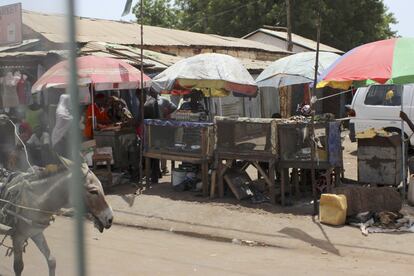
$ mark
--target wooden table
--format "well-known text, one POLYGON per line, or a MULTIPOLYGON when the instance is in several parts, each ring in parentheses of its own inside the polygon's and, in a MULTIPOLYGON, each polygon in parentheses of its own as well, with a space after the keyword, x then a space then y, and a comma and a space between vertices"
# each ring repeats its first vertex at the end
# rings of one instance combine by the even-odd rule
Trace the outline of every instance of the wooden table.
MULTIPOLYGON (((275 181, 275 169, 276 159, 271 155, 268 156, 264 155, 257 155, 237 153, 237 154, 234 153, 216 152, 217 168, 217 178, 218 182, 217 184, 219 197, 224 197, 224 176, 226 172, 231 166, 234 161, 241 160, 245 162, 245 170, 249 165, 253 165, 257 170, 259 175, 261 175, 265 181, 268 187, 270 196, 271 203, 275 204, 276 200, 275 181), (268 163, 268 172, 260 165, 260 163, 268 163), (226 164, 222 163, 226 160, 226 164)), ((215 188, 213 184, 211 194, 214 195, 215 193, 215 188)))
MULTIPOLYGON (((248 118, 232 118, 215 116, 216 133, 216 145, 215 158, 217 162, 218 194, 221 198, 224 194, 224 183, 223 179, 226 172, 235 161, 241 161, 245 163, 246 168, 251 164, 257 169, 258 173, 265 181, 267 185, 272 203, 276 203, 275 180, 275 168, 278 157, 277 146, 277 129, 278 119, 248 118), (267 162, 268 166, 268 171, 260 165, 267 162), (222 162, 226 160, 226 165, 222 162)), ((212 189, 216 188, 212 184, 212 189)), ((214 189, 211 194, 215 193, 214 189)))
POLYGON ((150 159, 171 160, 173 165, 175 161, 187 162, 201 165, 201 174, 203 189, 203 195, 208 197, 209 185, 209 164, 213 162, 214 136, 214 131, 213 124, 209 122, 191 122, 171 120, 146 119, 145 124, 144 154, 145 160, 145 172, 147 179, 146 183, 149 184, 150 174, 150 159))
MULTIPOLYGON (((297 170, 325 170, 326 183, 328 191, 332 189, 334 185, 340 184, 340 176, 343 168, 342 147, 340 131, 340 121, 329 121, 327 122, 318 122, 314 124, 315 134, 315 140, 318 140, 318 146, 322 145, 322 149, 317 149, 318 154, 314 153, 319 157, 312 162, 310 157, 311 141, 309 132, 311 127, 311 123, 296 122, 298 123, 283 123, 278 125, 279 147, 280 156, 278 166, 281 176, 281 196, 282 205, 285 204, 285 200, 286 184, 289 184, 289 190, 291 190, 289 178, 289 169, 293 170, 293 180, 296 192, 299 191, 297 170), (335 174, 335 182, 330 181, 333 171, 335 174)), ((316 187, 312 187, 316 198, 316 187)))
POLYGON ((136 132, 134 128, 116 128, 118 129, 104 130, 94 130, 94 138, 96 142, 97 147, 111 147, 113 152, 113 157, 114 161, 113 168, 128 169, 128 167, 133 166, 137 167, 138 162, 138 154, 136 155, 137 160, 133 160, 133 156, 130 156, 131 150, 133 146, 138 151, 137 143, 137 139, 136 132))

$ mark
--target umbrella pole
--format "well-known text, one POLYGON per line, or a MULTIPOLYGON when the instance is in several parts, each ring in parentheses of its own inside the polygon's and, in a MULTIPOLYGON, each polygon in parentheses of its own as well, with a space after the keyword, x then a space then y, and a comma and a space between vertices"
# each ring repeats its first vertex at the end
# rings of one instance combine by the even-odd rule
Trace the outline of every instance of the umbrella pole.
MULTIPOLYGON (((143 79, 144 71, 143 73, 144 68, 143 61, 143 34, 144 36, 143 27, 143 0, 140 0, 140 41, 141 47, 140 52, 141 56, 140 58, 141 66, 140 64, 141 78, 140 87, 141 91, 140 96, 140 110, 141 118, 140 122, 142 130, 142 135, 140 143, 140 147, 139 162, 140 162, 139 167, 140 181, 142 185, 143 177, 143 143, 145 135, 144 120, 144 103, 145 105, 144 96, 144 86, 143 79)), ((146 179, 146 184, 147 188, 149 187, 150 183, 149 184, 149 179, 146 179)))
MULTIPOLYGON (((407 178, 406 175, 406 166, 405 145, 405 141, 404 137, 405 133, 404 126, 404 121, 405 120, 401 119, 401 138, 402 146, 401 144, 402 151, 402 155, 401 159, 402 163, 402 171, 401 175, 402 175, 403 188, 402 195, 404 201, 406 197, 407 178)), ((402 88, 401 95, 401 112, 403 112, 403 102, 404 104, 403 97, 403 90, 402 88)))
MULTIPOLYGON (((314 105, 311 100, 311 121, 310 132, 311 142, 310 140, 311 146, 311 175, 312 187, 313 199, 314 211, 314 215, 317 215, 318 211, 317 196, 316 186, 315 171, 315 137, 314 118, 315 114, 314 105)), ((321 29, 320 15, 318 15, 317 30, 317 46, 315 62, 315 68, 314 81, 313 92, 317 91, 316 90, 318 71, 319 56, 320 38, 320 27, 321 29)), ((315 95, 311 95, 311 97, 313 96, 315 95)), ((314 94, 316 93, 311 93, 314 94)))
MULTIPOLYGON (((90 84, 91 101, 92 105, 92 122, 93 132, 95 131, 96 127, 96 121, 94 109, 94 89, 93 84, 90 84)), ((86 119, 88 119, 87 117, 86 119)))

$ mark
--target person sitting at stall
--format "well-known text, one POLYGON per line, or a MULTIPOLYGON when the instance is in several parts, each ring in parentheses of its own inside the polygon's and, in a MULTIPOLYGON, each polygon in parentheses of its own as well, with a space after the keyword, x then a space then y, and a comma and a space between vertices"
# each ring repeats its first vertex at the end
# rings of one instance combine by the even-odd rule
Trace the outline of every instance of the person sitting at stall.
POLYGON ((201 91, 194 89, 192 89, 191 93, 183 97, 185 101, 185 102, 180 105, 179 111, 189 111, 192 113, 204 112, 207 113, 206 109, 205 109, 203 104, 201 102, 203 95, 201 91))
POLYGON ((95 101, 94 105, 90 104, 87 108, 85 116, 85 120, 84 137, 88 139, 93 139, 93 116, 95 116, 97 125, 97 129, 104 128, 106 124, 107 125, 111 123, 110 119, 105 108, 105 96, 102 94, 97 94, 95 97, 95 101))
POLYGON ((34 130, 34 132, 30 138, 26 143, 27 144, 27 148, 33 164, 39 166, 44 166, 48 161, 48 157, 50 141, 50 137, 48 133, 44 130, 42 126, 37 126, 34 130))
MULTIPOLYGON (((134 117, 128 108, 127 103, 122 99, 118 97, 114 96, 110 96, 108 99, 106 106, 107 106, 107 113, 110 120, 113 125, 117 128, 128 128, 132 131, 136 123, 134 117)), ((127 150, 128 154, 122 157, 125 161, 126 159, 129 166, 129 170, 132 180, 135 180, 138 176, 139 166, 138 168, 139 160, 139 150, 136 136, 129 136, 123 139, 121 147, 127 150)))
POLYGON ((126 102, 123 100, 119 98, 114 96, 110 96, 107 103, 107 113, 109 118, 113 124, 121 126, 121 127, 126 126, 133 126, 134 124, 134 119, 132 114, 128 108, 126 102))
POLYGON ((168 99, 164 97, 158 97, 157 99, 159 111, 160 118, 163 119, 167 119, 171 118, 171 114, 177 110, 177 106, 171 101, 168 99))

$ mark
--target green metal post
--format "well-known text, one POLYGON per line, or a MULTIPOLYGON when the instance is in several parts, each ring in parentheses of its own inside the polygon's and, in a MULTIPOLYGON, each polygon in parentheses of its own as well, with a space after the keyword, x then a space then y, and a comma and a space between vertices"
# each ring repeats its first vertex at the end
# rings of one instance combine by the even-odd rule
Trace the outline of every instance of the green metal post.
POLYGON ((72 170, 71 197, 73 200, 75 211, 75 229, 76 251, 75 250, 77 265, 77 275, 82 276, 86 275, 85 258, 84 231, 84 224, 83 220, 85 212, 83 197, 83 190, 84 188, 81 181, 81 168, 80 145, 80 134, 79 123, 80 119, 79 104, 79 98, 77 82, 77 74, 76 59, 77 55, 76 32, 76 28, 74 16, 75 6, 74 0, 67 0, 67 22, 68 38, 69 60, 70 73, 69 76, 69 86, 68 88, 70 95, 73 114, 73 118, 70 135, 70 144, 73 164, 72 170))

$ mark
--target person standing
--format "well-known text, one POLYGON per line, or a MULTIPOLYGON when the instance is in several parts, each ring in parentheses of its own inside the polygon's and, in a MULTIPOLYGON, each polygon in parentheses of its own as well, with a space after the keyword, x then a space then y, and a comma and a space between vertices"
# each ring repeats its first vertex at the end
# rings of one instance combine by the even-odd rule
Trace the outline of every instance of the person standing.
MULTIPOLYGON (((171 101, 168 99, 164 97, 158 97, 157 100, 159 112, 160 119, 168 119, 172 116, 170 115, 177 110, 177 106, 171 101)), ((163 175, 164 175, 168 174, 167 163, 165 159, 160 160, 161 166, 161 171, 163 175)))
POLYGON ((85 120, 84 137, 88 139, 93 139, 93 115, 96 119, 97 124, 97 128, 100 128, 110 123, 110 119, 105 109, 105 96, 102 94, 97 94, 95 97, 95 101, 94 105, 90 104, 87 108, 85 116, 85 120))
MULTIPOLYGON (((144 105, 144 118, 147 119, 159 119, 160 115, 158 103, 158 94, 154 91, 150 91, 149 94, 150 95, 144 105)), ((151 170, 151 174, 150 179, 151 183, 158 183, 159 180, 162 176, 160 168, 160 160, 151 158, 150 163, 151 170)))
POLYGON ((182 111, 190 111, 191 113, 206 112, 206 110, 204 106, 201 102, 203 95, 200 91, 193 89, 190 94, 185 96, 184 98, 185 102, 180 106, 179 110, 182 111))

